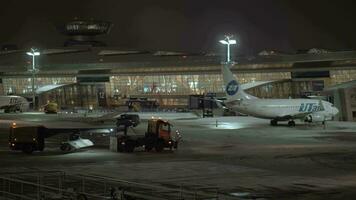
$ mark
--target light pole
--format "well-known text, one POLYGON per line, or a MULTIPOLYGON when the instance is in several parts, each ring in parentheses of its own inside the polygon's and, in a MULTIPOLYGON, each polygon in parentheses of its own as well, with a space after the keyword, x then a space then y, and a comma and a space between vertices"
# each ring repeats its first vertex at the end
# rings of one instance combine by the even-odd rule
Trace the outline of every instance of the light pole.
POLYGON ((32 70, 30 70, 32 74, 32 97, 33 109, 35 109, 36 103, 36 99, 35 101, 36 96, 35 91, 35 75, 37 71, 35 63, 35 58, 36 56, 40 56, 40 52, 33 48, 31 48, 31 51, 26 53, 27 55, 32 56, 32 70))
POLYGON ((229 64, 231 63, 230 49, 230 45, 232 45, 237 44, 236 40, 230 39, 233 37, 231 36, 225 36, 225 39, 224 40, 220 40, 220 43, 226 45, 227 45, 227 56, 226 63, 229 64))

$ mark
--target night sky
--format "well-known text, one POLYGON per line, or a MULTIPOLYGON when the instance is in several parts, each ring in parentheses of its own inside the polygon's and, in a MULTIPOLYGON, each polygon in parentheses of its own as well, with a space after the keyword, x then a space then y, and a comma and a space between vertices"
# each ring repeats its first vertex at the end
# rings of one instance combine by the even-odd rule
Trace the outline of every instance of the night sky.
POLYGON ((114 26, 110 35, 100 38, 111 46, 142 50, 168 50, 198 52, 208 52, 217 50, 217 41, 226 33, 236 34, 240 41, 239 53, 244 54, 253 54, 264 49, 271 49, 289 52, 294 52, 299 49, 308 49, 314 47, 335 50, 356 49, 356 15, 354 11, 356 3, 351 0, 328 1, 324 0, 213 0, 132 0, 128 1, 118 0, 113 1, 105 0, 68 1, 64 0, 59 1, 41 0, 34 1, 12 0, 2 0, 0 8, 1 18, 0 44, 17 44, 20 48, 25 48, 35 45, 42 48, 50 48, 62 46, 66 38, 56 30, 56 26, 74 18, 106 20, 113 22, 114 26))

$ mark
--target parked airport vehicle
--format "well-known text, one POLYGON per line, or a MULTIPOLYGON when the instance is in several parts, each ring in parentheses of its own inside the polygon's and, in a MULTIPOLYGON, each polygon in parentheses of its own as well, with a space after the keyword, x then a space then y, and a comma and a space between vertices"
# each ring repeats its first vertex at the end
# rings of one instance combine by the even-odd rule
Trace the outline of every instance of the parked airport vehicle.
POLYGON ((140 120, 139 115, 135 114, 121 114, 117 120, 117 127, 120 127, 120 125, 125 125, 129 127, 129 126, 136 127, 138 124, 139 126, 140 120))
MULTIPOLYGON (((45 147, 45 139, 54 135, 62 133, 68 134, 68 141, 63 141, 60 145, 60 149, 65 152, 69 152, 70 151, 88 147, 93 146, 93 142, 88 139, 84 139, 80 137, 80 130, 74 129, 49 129, 43 126, 26 126, 18 127, 14 124, 10 129, 9 137, 9 141, 10 149, 15 151, 20 150, 26 153, 30 154, 35 151, 43 151, 45 147)), ((82 131, 89 130, 87 129, 82 129, 82 131)))
POLYGON ((45 146, 44 139, 45 141, 45 135, 47 130, 45 127, 41 126, 32 126, 16 127, 16 124, 13 124, 10 129, 9 140, 10 149, 15 150, 21 150, 25 153, 31 153, 34 151, 43 151, 45 146))
POLYGON ((136 112, 140 111, 144 111, 151 110, 149 111, 155 110, 159 107, 159 103, 158 101, 153 99, 153 100, 145 98, 131 98, 126 101, 126 105, 128 106, 129 111, 133 111, 136 112))
POLYGON ((169 148, 170 150, 178 148, 178 144, 181 137, 179 132, 177 130, 174 138, 171 133, 172 131, 172 124, 167 121, 160 119, 149 119, 147 129, 145 135, 137 136, 138 135, 133 136, 127 134, 127 129, 133 126, 134 123, 125 119, 125 117, 123 120, 119 118, 118 121, 118 131, 122 131, 124 133, 118 136, 117 140, 118 150, 120 152, 133 152, 136 147, 144 147, 146 151, 150 151, 154 149, 158 152, 164 151, 164 148, 169 148))
MULTIPOLYGON (((70 151, 92 146, 94 145, 92 141, 80 137, 81 133, 104 134, 110 134, 114 133, 115 127, 115 121, 117 113, 110 113, 99 117, 76 117, 69 115, 48 115, 42 114, 44 117, 39 117, 42 115, 38 114, 33 115, 33 119, 26 117, 25 121, 19 120, 21 121, 16 120, 10 125, 9 138, 10 149, 15 150, 21 150, 26 153, 31 153, 34 151, 43 151, 45 147, 44 143, 45 139, 55 135, 62 134, 68 138, 59 144, 62 151, 70 151)), ((12 115, 15 117, 20 117, 17 115, 12 115)), ((25 116, 28 114, 24 114, 20 116, 25 116)), ((5 116, 8 118, 12 116, 5 116)))
POLYGON ((29 103, 24 97, 18 96, 0 96, 0 109, 4 110, 5 113, 16 112, 16 111, 23 112, 29 110, 29 103))
POLYGON ((44 107, 44 112, 47 114, 57 114, 58 112, 58 104, 54 102, 51 102, 47 103, 44 107))
POLYGON ((325 123, 325 121, 332 120, 335 115, 340 111, 329 102, 315 99, 260 99, 254 96, 248 94, 241 88, 239 83, 233 75, 229 67, 230 63, 228 62, 227 64, 222 66, 222 71, 227 99, 224 103, 226 107, 232 110, 252 116, 260 118, 271 119, 270 125, 276 126, 279 121, 288 121, 288 126, 295 126, 294 119, 300 119, 307 122, 320 122, 325 123))

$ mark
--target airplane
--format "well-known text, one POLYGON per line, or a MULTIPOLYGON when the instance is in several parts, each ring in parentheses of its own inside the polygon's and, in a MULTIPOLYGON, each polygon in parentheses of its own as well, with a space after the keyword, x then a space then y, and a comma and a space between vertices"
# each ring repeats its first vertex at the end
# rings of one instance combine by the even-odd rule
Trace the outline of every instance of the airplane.
POLYGON ((21 112, 28 111, 29 109, 29 103, 24 97, 11 95, 12 96, 0 96, 0 110, 4 110, 5 113, 20 111, 21 112))
POLYGON ((222 65, 222 74, 225 87, 226 99, 224 103, 226 107, 232 110, 248 115, 259 118, 270 119, 270 124, 273 126, 277 126, 279 121, 288 121, 288 126, 295 126, 295 119, 300 119, 306 122, 322 122, 324 125, 326 121, 333 120, 333 117, 340 111, 331 103, 326 101, 314 99, 261 99, 246 93, 232 73, 230 69, 230 63, 222 65))

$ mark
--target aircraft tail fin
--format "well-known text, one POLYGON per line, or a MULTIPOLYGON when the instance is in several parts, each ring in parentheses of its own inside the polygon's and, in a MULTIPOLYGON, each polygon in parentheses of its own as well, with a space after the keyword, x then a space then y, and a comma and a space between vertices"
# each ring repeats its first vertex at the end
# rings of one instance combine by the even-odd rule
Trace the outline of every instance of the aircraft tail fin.
POLYGON ((255 97, 246 93, 245 92, 240 86, 239 82, 236 79, 230 69, 229 64, 224 64, 222 67, 222 72, 225 89, 225 91, 227 98, 228 101, 239 100, 255 99, 258 97, 255 97))

